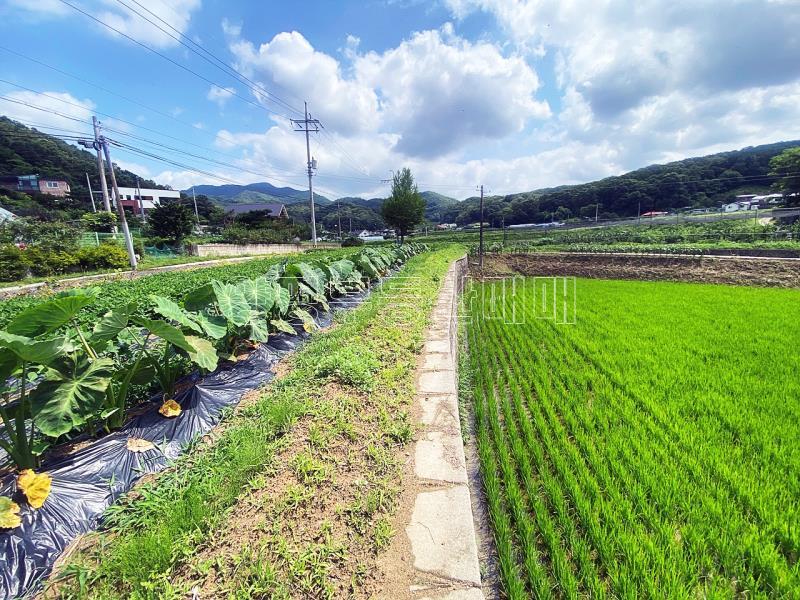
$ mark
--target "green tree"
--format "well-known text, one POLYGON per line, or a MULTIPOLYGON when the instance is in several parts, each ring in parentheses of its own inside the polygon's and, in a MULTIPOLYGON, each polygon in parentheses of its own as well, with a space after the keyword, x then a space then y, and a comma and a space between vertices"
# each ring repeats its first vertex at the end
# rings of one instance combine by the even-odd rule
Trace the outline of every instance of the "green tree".
POLYGON ((775 182, 775 187, 783 192, 785 196, 795 195, 787 199, 791 205, 800 205, 800 147, 793 147, 785 150, 780 154, 772 158, 769 163, 770 169, 770 175, 780 178, 775 182))
POLYGON ((384 221, 398 232, 402 244, 408 232, 423 221, 426 202, 420 194, 412 176, 410 169, 404 168, 393 175, 392 190, 391 196, 382 204, 381 211, 384 221))
POLYGON ((163 202, 150 211, 148 217, 148 221, 153 234, 157 236, 167 238, 177 245, 192 232, 195 222, 195 217, 191 209, 177 201, 163 202))

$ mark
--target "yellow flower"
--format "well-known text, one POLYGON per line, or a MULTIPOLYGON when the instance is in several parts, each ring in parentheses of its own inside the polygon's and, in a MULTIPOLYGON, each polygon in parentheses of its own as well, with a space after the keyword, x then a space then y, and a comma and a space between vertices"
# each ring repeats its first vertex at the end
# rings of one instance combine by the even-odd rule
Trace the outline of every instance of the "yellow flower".
POLYGON ((28 502, 33 508, 37 509, 41 507, 50 493, 51 487, 51 476, 45 473, 36 474, 30 469, 26 469, 20 472, 18 479, 18 486, 27 498, 28 502))
POLYGON ((169 418, 178 416, 182 410, 179 404, 173 399, 170 399, 165 401, 159 409, 159 413, 164 416, 169 418))

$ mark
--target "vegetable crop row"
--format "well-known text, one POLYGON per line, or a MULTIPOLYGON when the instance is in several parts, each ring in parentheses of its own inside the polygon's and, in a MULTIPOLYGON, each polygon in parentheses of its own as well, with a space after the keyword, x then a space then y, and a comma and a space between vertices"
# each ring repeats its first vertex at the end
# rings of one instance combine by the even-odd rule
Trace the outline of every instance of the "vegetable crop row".
MULTIPOLYGON (((0 333, 0 380, 2 389, 0 445, 16 466, 26 473, 38 467, 48 446, 79 431, 92 432, 102 426, 108 431, 123 426, 134 385, 156 381, 165 400, 159 411, 165 418, 177 416, 182 411, 175 398, 177 379, 191 367, 207 373, 215 370, 220 360, 236 361, 238 356, 267 340, 276 332, 297 333, 291 321, 311 332, 317 325, 309 310, 329 310, 328 298, 363 289, 425 248, 420 244, 409 244, 397 247, 365 248, 348 259, 305 259, 274 262, 255 278, 229 283, 213 279, 187 292, 177 301, 165 295, 152 294, 148 299, 133 299, 110 309, 89 328, 80 317, 85 308, 96 305, 97 289, 81 289, 65 292, 20 312, 0 333)), ((2 500, 0 507, 0 528, 19 525, 18 506, 2 500)))

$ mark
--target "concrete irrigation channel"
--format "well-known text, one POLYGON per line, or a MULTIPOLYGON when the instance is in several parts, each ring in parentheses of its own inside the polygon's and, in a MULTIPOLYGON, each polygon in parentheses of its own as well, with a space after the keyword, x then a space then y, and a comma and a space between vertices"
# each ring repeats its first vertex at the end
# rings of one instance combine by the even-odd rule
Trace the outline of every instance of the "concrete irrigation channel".
POLYGON ((451 265, 431 317, 431 323, 418 365, 414 416, 417 428, 417 437, 413 451, 408 452, 404 476, 404 488, 396 521, 397 536, 381 562, 387 577, 380 597, 441 600, 479 600, 484 598, 479 557, 480 528, 476 522, 473 508, 481 502, 472 489, 463 440, 459 410, 457 378, 457 339, 459 295, 467 265, 465 257, 451 265))

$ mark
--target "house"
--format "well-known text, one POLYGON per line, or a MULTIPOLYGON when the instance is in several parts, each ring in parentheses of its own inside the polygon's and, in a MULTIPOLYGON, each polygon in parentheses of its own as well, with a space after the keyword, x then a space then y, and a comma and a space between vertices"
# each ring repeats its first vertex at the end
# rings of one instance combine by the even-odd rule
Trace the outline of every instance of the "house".
POLYGON ((750 200, 741 201, 725 204, 722 207, 723 212, 733 212, 751 210, 756 210, 760 207, 757 197, 753 196, 750 200))
POLYGON ((27 193, 40 193, 60 197, 64 197, 70 194, 70 186, 65 180, 53 178, 46 178, 40 177, 37 173, 32 175, 12 176, 0 177, 0 186, 17 191, 27 193))
POLYGON ((753 201, 756 201, 759 205, 774 204, 778 204, 782 202, 784 197, 782 193, 774 193, 772 194, 762 195, 753 197, 753 201))
POLYGON ((280 203, 244 203, 240 204, 231 204, 224 207, 235 215, 239 215, 251 212, 263 212, 268 217, 274 219, 289 219, 288 212, 284 204, 280 203))
POLYGON ((118 187, 123 207, 131 209, 135 215, 140 215, 143 207, 145 214, 160 204, 162 200, 171 200, 180 199, 180 192, 175 190, 167 190, 127 187, 118 187))

